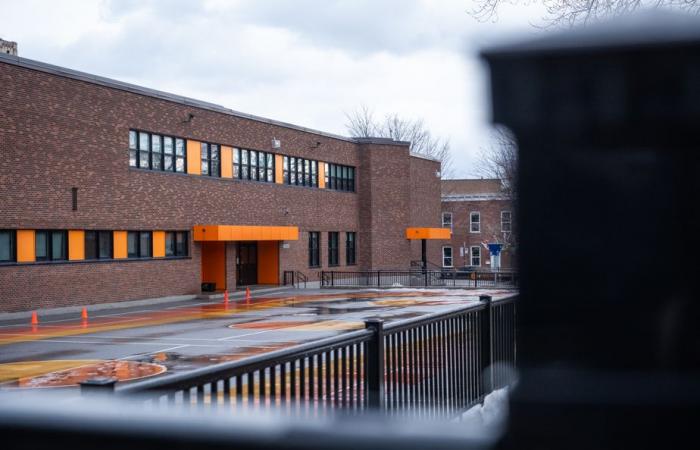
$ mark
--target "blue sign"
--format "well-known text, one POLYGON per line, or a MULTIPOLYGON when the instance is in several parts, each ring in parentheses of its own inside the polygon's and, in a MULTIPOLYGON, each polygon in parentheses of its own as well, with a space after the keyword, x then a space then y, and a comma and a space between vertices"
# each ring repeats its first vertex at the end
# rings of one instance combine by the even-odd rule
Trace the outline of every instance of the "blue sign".
POLYGON ((497 243, 489 243, 488 245, 487 243, 488 249, 491 255, 498 256, 502 250, 503 244, 497 243))

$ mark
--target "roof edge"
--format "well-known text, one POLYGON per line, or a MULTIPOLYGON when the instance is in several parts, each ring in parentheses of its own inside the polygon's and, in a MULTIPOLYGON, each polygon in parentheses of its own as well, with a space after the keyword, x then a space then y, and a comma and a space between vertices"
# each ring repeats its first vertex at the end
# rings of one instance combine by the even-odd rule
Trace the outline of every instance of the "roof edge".
MULTIPOLYGON (((103 86, 136 94, 159 99, 187 106, 198 108, 277 126, 353 143, 358 143, 358 139, 321 131, 276 120, 241 112, 212 103, 137 85, 113 79, 71 69, 17 56, 0 53, 0 62, 67 78, 103 86)), ((405 145, 401 143, 395 145, 405 145)))

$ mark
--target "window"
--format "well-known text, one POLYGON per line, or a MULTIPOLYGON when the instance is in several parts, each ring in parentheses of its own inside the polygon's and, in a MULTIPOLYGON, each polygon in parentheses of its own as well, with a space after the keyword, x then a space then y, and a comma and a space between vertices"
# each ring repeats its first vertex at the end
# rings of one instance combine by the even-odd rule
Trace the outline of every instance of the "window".
POLYGON ((319 243, 320 239, 320 232, 309 232, 309 242, 308 246, 309 250, 309 267, 320 267, 320 247, 319 243))
POLYGON ((443 267, 453 267, 453 258, 452 247, 442 247, 442 252, 443 264, 442 262, 443 267))
POLYGON ((326 188, 340 191, 353 192, 355 191, 355 171, 353 167, 327 163, 325 164, 326 176, 326 188))
POLYGON ((16 260, 15 252, 15 242, 16 238, 14 230, 0 230, 0 263, 7 262, 11 262, 16 260))
POLYGON ((220 150, 218 144, 201 143, 201 175, 217 177, 220 177, 220 150))
POLYGON ((163 165, 163 161, 162 156, 163 155, 162 148, 162 137, 158 135, 151 135, 151 168, 154 170, 162 170, 163 165))
POLYGON ((139 253, 138 249, 139 241, 138 236, 138 232, 127 232, 127 258, 138 258, 139 253))
POLYGON ((150 143, 149 134, 144 132, 140 132, 138 136, 139 142, 139 160, 138 167, 146 169, 150 169, 150 153, 149 149, 150 147, 150 143))
POLYGON ((234 149, 233 166, 234 164, 233 173, 234 178, 266 182, 274 182, 274 154, 260 151, 243 149, 234 149))
POLYGON ((113 258, 112 250, 113 246, 112 231, 85 231, 85 259, 109 259, 113 258))
POLYGON ((170 172, 184 173, 186 156, 184 139, 177 138, 133 130, 129 130, 129 163, 130 167, 170 172))
POLYGON ((137 136, 136 131, 130 129, 129 134, 129 163, 130 167, 138 167, 137 160, 137 136))
POLYGON ((188 256, 188 232, 184 232, 180 231, 176 232, 166 232, 165 237, 165 257, 175 257, 188 256))
POLYGON ((481 247, 477 246, 472 246, 471 249, 471 265, 474 266, 481 266, 481 247))
POLYGON ((283 156, 283 180, 285 184, 313 187, 318 187, 318 162, 297 157, 283 156))
POLYGON ((448 227, 452 230, 452 213, 450 212, 443 212, 442 215, 442 227, 448 227))
POLYGON ((176 157, 175 172, 180 173, 185 173, 186 159, 185 144, 183 139, 175 138, 175 155, 176 157))
POLYGON ((338 266, 339 262, 338 248, 339 234, 338 232, 328 232, 328 266, 338 266))
POLYGON ((139 241, 140 239, 139 249, 139 256, 143 258, 147 257, 151 257, 152 246, 151 245, 151 232, 145 232, 141 231, 139 241))
POLYGON ((127 234, 127 258, 148 258, 152 256, 152 233, 149 231, 129 231, 127 234))
POLYGON ((67 231, 36 231, 35 236, 35 253, 36 261, 58 261, 67 259, 67 231))
POLYGON ((511 232, 512 230, 512 225, 511 212, 509 211, 502 211, 501 214, 501 231, 504 232, 511 232))
POLYGON ((346 232, 346 265, 356 265, 356 232, 346 232))
POLYGON ((480 233, 480 213, 478 212, 471 212, 470 215, 470 232, 473 233, 480 233))
POLYGON ((173 171, 174 163, 174 145, 173 138, 169 137, 163 137, 163 170, 168 171, 173 171))

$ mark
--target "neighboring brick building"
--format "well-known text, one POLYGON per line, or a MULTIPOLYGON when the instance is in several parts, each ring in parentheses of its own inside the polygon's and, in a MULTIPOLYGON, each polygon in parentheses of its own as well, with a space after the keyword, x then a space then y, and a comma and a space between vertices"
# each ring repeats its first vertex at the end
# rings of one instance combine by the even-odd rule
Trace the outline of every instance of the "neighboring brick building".
MULTIPOLYGON (((440 163, 409 153, 409 143, 376 138, 354 139, 325 133, 229 110, 220 106, 12 56, 0 55, 0 274, 0 312, 137 299, 200 294, 201 282, 213 282, 218 290, 235 288, 239 284, 281 284, 284 271, 301 271, 314 280, 320 270, 408 269, 411 261, 420 259, 421 242, 406 239, 408 227, 440 227, 440 163)), ((440 259, 440 243, 428 244, 429 259, 440 259)))
POLYGON ((479 270, 514 269, 516 247, 514 229, 514 217, 511 199, 504 191, 500 180, 491 179, 442 180, 442 222, 443 226, 452 228, 452 239, 450 243, 443 243, 443 257, 439 264, 445 267, 463 267, 472 266, 479 270), (500 255, 497 256, 499 244, 501 249, 500 255))

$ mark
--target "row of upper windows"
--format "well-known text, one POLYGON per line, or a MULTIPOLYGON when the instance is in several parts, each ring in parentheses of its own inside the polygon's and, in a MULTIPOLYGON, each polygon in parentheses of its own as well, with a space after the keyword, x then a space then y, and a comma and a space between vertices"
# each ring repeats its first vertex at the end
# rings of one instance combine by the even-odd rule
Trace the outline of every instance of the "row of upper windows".
MULTIPOLYGON (((469 214, 470 221, 469 232, 472 233, 480 233, 482 226, 480 212, 474 211, 469 214)), ((512 232, 512 213, 509 211, 501 211, 501 232, 512 232)), ((449 212, 442 212, 442 226, 445 227, 453 228, 453 213, 449 212)))
MULTIPOLYGON (((25 262, 38 261, 67 261, 69 257, 68 250, 71 237, 67 230, 34 230, 33 235, 34 255, 25 255, 25 262)), ((93 260, 114 259, 114 232, 102 230, 85 230, 81 239, 83 239, 82 254, 71 256, 71 260, 93 260)), ((153 231, 127 231, 126 236, 126 251, 124 257, 129 258, 152 258, 154 253, 153 242, 153 231)), ((164 231, 163 240, 164 248, 158 250, 157 254, 167 257, 183 257, 189 255, 189 231, 164 231)), ((16 230, 0 230, 0 263, 9 263, 17 261, 18 238, 16 230)))
MULTIPOLYGON (((322 187, 327 189, 351 192, 355 191, 355 167, 320 162, 299 157, 283 156, 282 165, 281 180, 277 179, 276 154, 268 152, 237 148, 232 148, 232 170, 227 177, 238 179, 312 187, 322 187), (319 185, 320 167, 323 163, 324 174, 323 185, 319 185)), ((187 141, 181 138, 133 130, 129 130, 129 167, 158 171, 181 173, 189 173, 187 157, 187 141)), ((222 177, 222 150, 219 144, 201 142, 199 154, 199 175, 222 177)))

